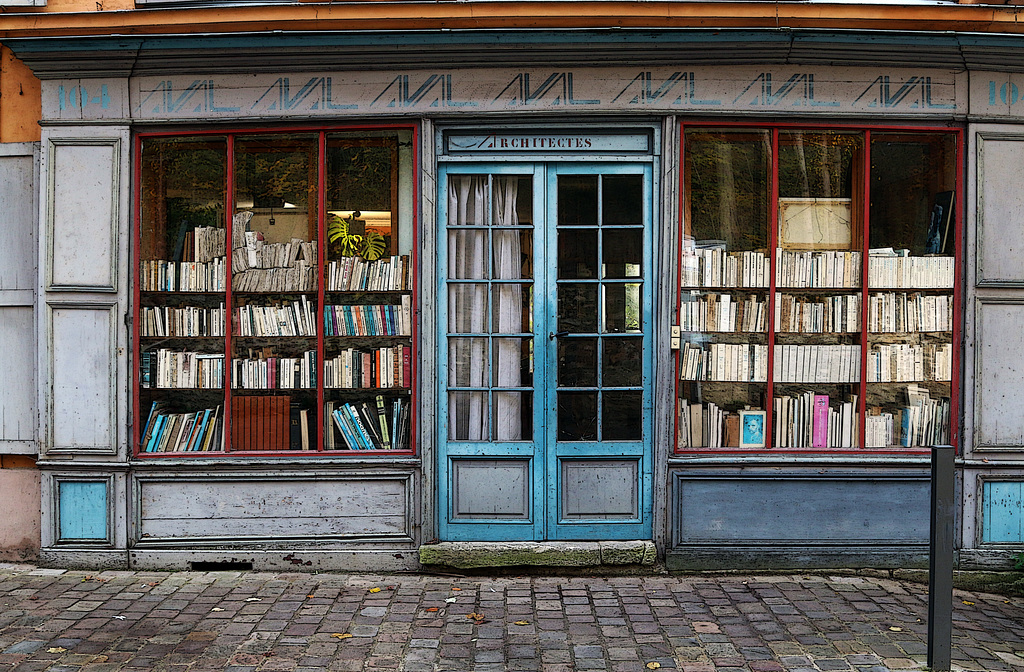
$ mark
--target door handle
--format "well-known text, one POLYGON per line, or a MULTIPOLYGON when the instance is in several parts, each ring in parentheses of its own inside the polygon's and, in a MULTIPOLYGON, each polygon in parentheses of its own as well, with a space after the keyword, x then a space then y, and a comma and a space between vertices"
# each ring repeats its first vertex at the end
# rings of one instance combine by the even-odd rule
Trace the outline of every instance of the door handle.
POLYGON ((570 333, 567 331, 560 331, 558 332, 549 332, 549 340, 553 340, 557 337, 562 337, 567 335, 570 333))

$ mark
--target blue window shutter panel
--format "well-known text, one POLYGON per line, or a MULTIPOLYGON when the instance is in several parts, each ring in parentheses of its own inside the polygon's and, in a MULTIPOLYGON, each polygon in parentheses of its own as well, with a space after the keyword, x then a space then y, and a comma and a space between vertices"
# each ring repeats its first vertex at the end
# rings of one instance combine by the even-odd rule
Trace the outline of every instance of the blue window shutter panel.
POLYGON ((107 538, 107 482, 85 482, 63 481, 59 483, 59 535, 61 540, 94 539, 102 540, 107 538))
POLYGON ((985 482, 984 489, 983 542, 1014 543, 1024 542, 1024 482, 985 482))

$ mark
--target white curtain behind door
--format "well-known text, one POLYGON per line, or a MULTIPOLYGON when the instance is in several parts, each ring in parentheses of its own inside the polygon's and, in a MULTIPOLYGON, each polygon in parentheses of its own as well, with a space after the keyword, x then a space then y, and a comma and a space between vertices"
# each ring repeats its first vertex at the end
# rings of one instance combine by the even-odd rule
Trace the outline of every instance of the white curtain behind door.
MULTIPOLYGON (((475 334, 480 336, 449 337, 449 387, 518 387, 521 383, 522 340, 518 338, 493 338, 495 372, 490 372, 487 334, 519 334, 522 330, 522 289, 519 283, 487 283, 487 279, 516 281, 523 276, 519 232, 508 228, 518 226, 516 204, 518 183, 516 178, 495 178, 492 224, 493 269, 489 268, 487 228, 461 230, 457 227, 488 227, 487 176, 451 176, 448 191, 448 246, 449 280, 478 280, 478 282, 448 282, 449 332, 453 334, 475 334), (493 322, 488 326, 488 285, 492 288, 493 322)), ((469 441, 484 441, 490 439, 486 391, 464 391, 449 394, 449 439, 469 441)), ((494 440, 521 440, 521 393, 496 392, 494 402, 494 440)))

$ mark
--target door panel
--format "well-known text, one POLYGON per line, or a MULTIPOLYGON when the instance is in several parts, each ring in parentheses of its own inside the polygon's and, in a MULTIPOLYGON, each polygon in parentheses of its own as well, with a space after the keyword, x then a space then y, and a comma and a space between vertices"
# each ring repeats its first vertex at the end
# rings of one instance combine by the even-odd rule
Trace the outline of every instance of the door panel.
POLYGON ((439 434, 439 531, 444 540, 620 539, 650 537, 650 328, 651 170, 649 165, 484 164, 443 166, 440 172, 439 219, 443 244, 439 252, 439 434))

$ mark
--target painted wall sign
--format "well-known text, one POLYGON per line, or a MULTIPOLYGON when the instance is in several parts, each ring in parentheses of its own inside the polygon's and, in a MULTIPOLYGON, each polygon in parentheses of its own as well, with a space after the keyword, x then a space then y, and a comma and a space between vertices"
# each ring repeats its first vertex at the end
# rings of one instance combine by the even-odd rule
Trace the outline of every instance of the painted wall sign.
POLYGON ((579 134, 559 132, 555 133, 512 133, 496 132, 477 134, 451 134, 446 136, 446 152, 456 154, 484 154, 491 155, 504 152, 527 153, 571 152, 576 153, 646 153, 650 151, 651 137, 646 134, 597 134, 593 133, 579 134))
POLYGON ((632 111, 676 113, 691 111, 750 112, 791 112, 803 114, 886 114, 942 116, 967 113, 967 74, 948 70, 778 67, 743 66, 722 68, 579 68, 568 70, 478 68, 392 72, 262 74, 211 76, 189 73, 171 77, 138 77, 124 85, 124 80, 59 80, 44 82, 44 115, 48 118, 109 118, 111 110, 125 109, 131 118, 140 120, 221 119, 244 117, 331 117, 348 115, 510 112, 535 111, 632 111))

